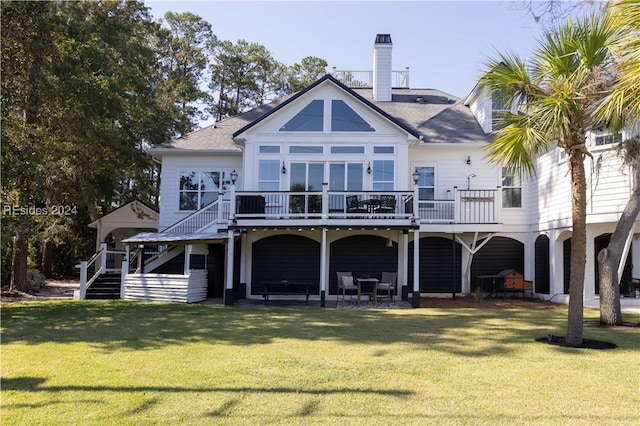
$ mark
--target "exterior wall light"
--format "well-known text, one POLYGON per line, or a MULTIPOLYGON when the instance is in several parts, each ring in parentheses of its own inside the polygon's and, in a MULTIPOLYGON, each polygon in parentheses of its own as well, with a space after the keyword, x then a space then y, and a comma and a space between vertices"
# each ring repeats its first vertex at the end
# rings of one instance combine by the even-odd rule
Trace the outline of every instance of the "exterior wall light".
POLYGON ((470 156, 469 155, 466 161, 466 164, 469 165, 473 164, 472 163, 470 156))
POLYGON ((237 181, 238 175, 237 171, 234 169, 230 174, 231 183, 235 185, 236 181, 237 181))
POLYGON ((287 170, 284 162, 283 162, 281 170, 282 174, 286 174, 287 170))
POLYGON ((371 163, 369 162, 367 170, 367 173, 370 174, 372 173, 371 163))
POLYGON ((416 168, 412 174, 412 179, 413 177, 414 184, 417 184, 419 180, 420 176, 420 174, 416 168))

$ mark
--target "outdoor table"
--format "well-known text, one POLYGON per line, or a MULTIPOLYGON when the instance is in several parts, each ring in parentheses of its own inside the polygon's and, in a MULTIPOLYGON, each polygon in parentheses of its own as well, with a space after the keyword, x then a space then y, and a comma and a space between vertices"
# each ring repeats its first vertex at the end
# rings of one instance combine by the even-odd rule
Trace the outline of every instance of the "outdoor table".
POLYGON ((369 212, 372 213, 374 212, 376 207, 381 206, 383 203, 382 199, 372 198, 371 199, 363 200, 360 203, 366 206, 369 212))
POLYGON ((357 298, 357 304, 360 305, 360 298, 362 294, 367 294, 373 297, 373 302, 376 306, 377 285, 379 281, 377 278, 369 278, 359 277, 355 279, 357 284, 358 291, 357 298), (363 290, 363 284, 370 286, 365 288, 363 290))

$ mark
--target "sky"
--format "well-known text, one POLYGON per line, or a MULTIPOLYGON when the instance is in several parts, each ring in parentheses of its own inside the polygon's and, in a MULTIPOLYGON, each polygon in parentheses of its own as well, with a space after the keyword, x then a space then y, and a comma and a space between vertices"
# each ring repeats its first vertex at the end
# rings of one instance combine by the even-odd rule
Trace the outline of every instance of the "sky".
POLYGON ((510 51, 526 58, 534 51, 544 29, 512 1, 284 1, 145 1, 155 19, 160 19, 167 11, 195 13, 209 22, 215 35, 220 39, 235 42, 240 39, 264 45, 276 60, 291 66, 307 56, 315 56, 327 60, 329 72, 332 67, 343 70, 372 70, 372 50, 376 34, 391 34, 393 45, 392 61, 394 70, 403 70, 410 66, 410 88, 435 88, 457 97, 466 97, 474 87, 488 57, 495 56, 495 51, 510 51))

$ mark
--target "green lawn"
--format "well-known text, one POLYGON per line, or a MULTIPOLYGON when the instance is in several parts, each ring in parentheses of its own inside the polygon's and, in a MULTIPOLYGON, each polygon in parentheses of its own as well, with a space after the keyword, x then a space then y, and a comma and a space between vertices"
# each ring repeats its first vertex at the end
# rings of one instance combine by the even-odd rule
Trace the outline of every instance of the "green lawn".
MULTIPOLYGON (((585 327, 585 338, 611 341, 620 347, 604 351, 565 348, 538 343, 533 340, 550 333, 564 335, 567 309, 461 309, 345 310, 310 308, 243 307, 96 301, 40 301, 5 304, 2 308, 2 377, 1 424, 53 425, 58 424, 248 424, 347 424, 351 425, 426 424, 637 424, 640 414, 640 328, 612 329, 585 327)), ((586 310, 585 319, 597 319, 598 311, 586 310)))

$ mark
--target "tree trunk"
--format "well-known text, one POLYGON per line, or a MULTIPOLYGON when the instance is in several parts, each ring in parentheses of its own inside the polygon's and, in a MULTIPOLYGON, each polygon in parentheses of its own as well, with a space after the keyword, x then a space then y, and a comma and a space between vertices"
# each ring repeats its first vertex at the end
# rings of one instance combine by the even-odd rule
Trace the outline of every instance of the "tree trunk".
POLYGON ((608 247, 600 252, 598 256, 600 287, 600 322, 604 325, 621 325, 623 321, 620 302, 620 298, 618 268, 623 260, 622 256, 625 243, 635 224, 640 210, 640 167, 637 163, 638 159, 630 163, 634 176, 634 185, 627 203, 611 237, 608 247))
POLYGON ((620 301, 620 294, 618 280, 617 266, 622 255, 610 246, 601 250, 597 258, 599 266, 600 292, 600 322, 604 325, 622 325, 622 317, 620 301))
POLYGON ((51 278, 53 271, 52 263, 53 254, 55 246, 52 240, 47 239, 43 242, 42 253, 42 274, 47 278, 51 278))
POLYGON ((19 230, 13 238, 13 251, 11 277, 10 286, 11 290, 27 292, 30 290, 27 280, 28 245, 26 232, 28 224, 28 220, 27 216, 22 216, 19 230))
POLYGON ((571 272, 569 291, 570 296, 569 303, 566 341, 568 345, 577 346, 583 343, 583 309, 584 303, 583 299, 586 258, 586 178, 584 164, 584 154, 578 149, 572 149, 570 153, 571 186, 572 206, 572 221, 573 225, 572 236, 572 246, 570 262, 571 272))

